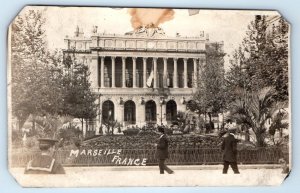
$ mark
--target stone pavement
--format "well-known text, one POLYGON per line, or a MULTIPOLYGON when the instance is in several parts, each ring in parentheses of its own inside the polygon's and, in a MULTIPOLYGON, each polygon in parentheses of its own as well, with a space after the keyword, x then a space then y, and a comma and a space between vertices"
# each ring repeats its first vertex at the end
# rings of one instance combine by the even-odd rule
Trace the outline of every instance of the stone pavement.
POLYGON ((122 167, 65 167, 66 173, 65 175, 23 175, 24 169, 22 168, 12 168, 10 171, 19 183, 26 187, 100 187, 123 186, 137 186, 141 187, 148 186, 229 186, 249 186, 262 185, 260 186, 280 185, 286 176, 285 174, 281 174, 281 168, 277 165, 241 165, 239 166, 241 174, 233 174, 231 167, 227 175, 222 174, 222 165, 204 166, 199 165, 197 166, 168 166, 175 171, 175 174, 159 174, 158 166, 122 167))

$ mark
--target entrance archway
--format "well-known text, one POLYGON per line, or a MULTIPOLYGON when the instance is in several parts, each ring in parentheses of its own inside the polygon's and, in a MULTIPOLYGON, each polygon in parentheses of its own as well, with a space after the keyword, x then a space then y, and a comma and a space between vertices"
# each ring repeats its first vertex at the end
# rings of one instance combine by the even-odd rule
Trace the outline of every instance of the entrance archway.
POLYGON ((171 122, 176 121, 177 115, 177 105, 175 101, 173 100, 171 100, 167 102, 166 105, 166 119, 168 123, 173 123, 171 122))
POLYGON ((107 121, 114 120, 114 105, 112 101, 108 100, 104 102, 103 101, 102 108, 102 119, 103 121, 107 121))
POLYGON ((145 104, 145 117, 146 115, 145 119, 147 123, 156 123, 157 121, 157 114, 156 103, 152 100, 148 101, 145 104))
POLYGON ((136 107, 135 103, 131 100, 124 102, 124 120, 126 124, 136 124, 136 107))

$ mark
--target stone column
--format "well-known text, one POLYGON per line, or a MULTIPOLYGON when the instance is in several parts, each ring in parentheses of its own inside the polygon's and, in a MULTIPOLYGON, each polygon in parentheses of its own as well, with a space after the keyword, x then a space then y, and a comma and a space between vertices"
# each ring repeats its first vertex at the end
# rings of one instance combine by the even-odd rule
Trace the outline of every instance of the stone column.
POLYGON ((124 57, 122 57, 122 87, 125 88, 126 86, 125 71, 126 65, 125 61, 126 63, 126 58, 124 57))
MULTIPOLYGON (((101 124, 101 115, 102 115, 99 111, 98 109, 97 111, 96 121, 95 128, 96 126, 95 130, 95 134, 98 135, 99 135, 99 128, 101 124)), ((100 102, 101 103, 100 97, 102 96, 99 95, 97 100, 95 101, 96 103, 99 107, 99 109, 102 109, 100 102)))
POLYGON ((188 88, 187 81, 188 77, 187 72, 187 58, 182 59, 184 60, 184 88, 188 88))
POLYGON ((198 82, 197 75, 197 60, 195 57, 193 60, 194 67, 193 65, 194 69, 194 81, 193 79, 194 83, 195 84, 193 84, 195 89, 196 88, 197 88, 198 83, 197 80, 198 82))
POLYGON ((154 76, 153 88, 157 88, 157 58, 153 58, 154 70, 154 74, 153 72, 154 76))
POLYGON ((174 67, 173 82, 173 88, 178 88, 178 75, 177 66, 177 62, 178 58, 173 58, 174 62, 174 67))
POLYGON ((147 66, 147 58, 143 58, 143 88, 147 88, 146 82, 147 80, 146 74, 147 66))
POLYGON ((163 76, 163 87, 166 88, 168 87, 167 82, 167 58, 163 58, 164 63, 163 76))
POLYGON ((202 78, 204 67, 206 64, 206 57, 205 55, 201 55, 198 61, 198 69, 199 67, 198 72, 198 77, 197 75, 198 80, 201 80, 202 78))
POLYGON ((120 119, 121 117, 120 121, 123 125, 124 126, 125 126, 124 122, 125 124, 124 119, 124 105, 122 104, 118 107, 120 107, 119 110, 120 116, 121 114, 120 119))
POLYGON ((133 65, 133 88, 136 88, 136 57, 132 57, 133 65))
POLYGON ((162 106, 162 123, 165 125, 167 125, 167 120, 166 117, 167 119, 166 112, 166 104, 165 102, 162 106))
POLYGON ((112 88, 115 88, 115 57, 113 56, 111 57, 112 65, 112 88))
POLYGON ((101 57, 101 88, 102 88, 106 87, 104 85, 104 57, 101 57))
POLYGON ((123 121, 123 111, 122 106, 124 105, 122 105, 117 102, 113 104, 115 104, 115 118, 118 122, 122 123, 123 121))
POLYGON ((98 60, 98 56, 92 56, 92 62, 91 60, 90 70, 91 74, 90 76, 91 88, 94 89, 98 88, 99 86, 99 71, 98 60))

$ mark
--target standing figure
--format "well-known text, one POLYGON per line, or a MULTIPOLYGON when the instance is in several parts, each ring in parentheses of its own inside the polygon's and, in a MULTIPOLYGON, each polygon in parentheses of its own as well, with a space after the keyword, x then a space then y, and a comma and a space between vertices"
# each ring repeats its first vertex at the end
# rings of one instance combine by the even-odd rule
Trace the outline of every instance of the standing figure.
POLYGON ((57 141, 58 143, 58 140, 50 139, 46 138, 38 139, 39 143, 39 147, 42 153, 38 155, 28 163, 24 173, 27 174, 65 174, 65 171, 61 164, 56 161, 53 157, 54 151, 54 146, 57 141))
POLYGON ((237 140, 235 137, 235 129, 229 129, 229 135, 224 138, 223 142, 221 147, 223 151, 223 163, 224 165, 223 170, 223 174, 227 174, 227 173, 229 166, 230 165, 236 175, 240 173, 238 169, 237 162, 237 140))
POLYGON ((158 131, 162 134, 161 135, 159 138, 157 145, 157 150, 156 155, 159 161, 159 164, 160 174, 164 174, 164 170, 165 171, 170 174, 173 174, 174 172, 174 171, 170 169, 170 168, 166 166, 165 161, 168 157, 169 159, 168 144, 168 140, 163 127, 158 127, 158 131))

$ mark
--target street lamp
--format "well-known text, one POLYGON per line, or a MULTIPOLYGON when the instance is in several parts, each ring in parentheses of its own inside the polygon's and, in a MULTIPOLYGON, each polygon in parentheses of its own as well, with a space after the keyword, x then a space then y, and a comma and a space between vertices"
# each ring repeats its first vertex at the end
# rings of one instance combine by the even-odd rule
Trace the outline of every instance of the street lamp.
POLYGON ((108 112, 108 122, 109 122, 111 118, 112 112, 110 109, 108 112))
POLYGON ((162 124, 162 117, 163 119, 162 110, 162 105, 163 105, 165 101, 164 102, 164 97, 162 97, 164 96, 160 97, 160 101, 159 101, 161 109, 160 116, 161 126, 162 124))

